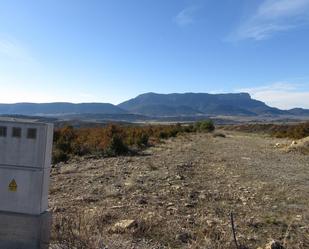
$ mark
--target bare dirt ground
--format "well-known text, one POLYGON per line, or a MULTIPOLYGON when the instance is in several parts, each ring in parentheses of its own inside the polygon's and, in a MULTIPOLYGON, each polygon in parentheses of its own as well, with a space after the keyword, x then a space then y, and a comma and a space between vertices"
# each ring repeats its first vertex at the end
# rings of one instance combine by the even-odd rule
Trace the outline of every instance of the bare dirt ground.
POLYGON ((280 241, 287 248, 309 248, 309 157, 296 152, 287 152, 274 148, 274 144, 291 141, 258 135, 224 131, 226 138, 214 137, 210 134, 188 134, 171 139, 144 151, 144 155, 101 159, 74 159, 70 163, 57 165, 53 168, 50 195, 50 206, 54 213, 54 238, 65 232, 59 227, 73 227, 71 235, 77 240, 84 240, 85 248, 235 248, 231 231, 230 212, 234 212, 238 242, 250 248, 264 247, 270 238, 280 241))

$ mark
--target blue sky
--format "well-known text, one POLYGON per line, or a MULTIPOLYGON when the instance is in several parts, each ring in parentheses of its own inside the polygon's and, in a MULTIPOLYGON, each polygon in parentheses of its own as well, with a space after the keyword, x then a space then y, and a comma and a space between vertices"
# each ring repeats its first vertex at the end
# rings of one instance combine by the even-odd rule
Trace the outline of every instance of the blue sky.
POLYGON ((110 102, 116 104, 145 92, 169 93, 174 92, 204 92, 217 93, 245 91, 251 93, 253 97, 280 108, 309 107, 309 0, 141 0, 8 0, 0 0, 0 103, 69 101, 74 102, 110 102))

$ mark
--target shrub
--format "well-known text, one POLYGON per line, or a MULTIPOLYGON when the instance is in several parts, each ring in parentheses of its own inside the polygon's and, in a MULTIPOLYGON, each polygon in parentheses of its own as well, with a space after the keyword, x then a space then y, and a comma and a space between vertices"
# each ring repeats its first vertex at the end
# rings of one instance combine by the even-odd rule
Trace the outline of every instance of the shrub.
POLYGON ((196 128, 193 124, 189 124, 191 125, 186 126, 183 128, 183 132, 187 133, 196 132, 196 128))
POLYGON ((173 127, 170 131, 168 135, 170 137, 176 137, 180 131, 176 128, 173 127))
POLYGON ((68 154, 72 152, 72 144, 76 137, 76 135, 72 126, 68 126, 56 131, 54 137, 54 147, 60 151, 61 151, 68 154))
POLYGON ((128 145, 125 145, 122 138, 118 135, 114 135, 111 140, 109 145, 106 151, 106 154, 110 156, 114 156, 127 154, 129 150, 127 146, 128 145))
POLYGON ((168 137, 168 133, 164 131, 161 131, 159 134, 159 138, 163 139, 167 139, 168 137))
POLYGON ((114 156, 127 154, 131 149, 135 148, 142 149, 151 144, 157 143, 162 139, 167 139, 171 137, 175 137, 179 134, 186 132, 205 131, 210 131, 214 129, 213 123, 210 121, 204 121, 198 123, 195 125, 184 126, 180 124, 172 125, 134 126, 122 126, 114 124, 110 124, 105 127, 85 128, 74 128, 71 126, 66 126, 55 131, 54 138, 54 154, 53 163, 57 163, 61 161, 66 161, 73 155, 81 156, 89 154, 101 156, 105 155, 110 156, 114 156))
POLYGON ((278 138, 283 138, 300 139, 309 136, 309 122, 305 122, 307 123, 291 124, 251 124, 239 125, 229 126, 223 127, 227 130, 233 130, 246 132, 265 133, 278 138))
POLYGON ((54 152, 53 150, 52 163, 55 164, 56 164, 60 162, 67 162, 69 160, 69 156, 66 152, 59 150, 55 150, 54 152))
POLYGON ((145 134, 147 133, 143 133, 139 135, 136 141, 136 143, 138 146, 139 147, 146 147, 148 144, 149 139, 149 135, 145 134))
POLYGON ((214 124, 212 120, 206 120, 204 121, 199 121, 195 123, 195 126, 196 130, 204 132, 211 132, 215 130, 215 128, 214 124))
POLYGON ((213 134, 213 137, 219 137, 224 138, 227 136, 225 134, 216 132, 216 133, 213 134))

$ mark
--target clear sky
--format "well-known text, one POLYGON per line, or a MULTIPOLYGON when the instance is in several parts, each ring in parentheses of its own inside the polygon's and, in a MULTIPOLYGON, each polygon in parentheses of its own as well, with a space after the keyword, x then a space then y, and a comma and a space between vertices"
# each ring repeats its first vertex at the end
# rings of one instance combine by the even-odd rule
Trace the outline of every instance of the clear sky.
POLYGON ((174 92, 208 92, 213 93, 247 91, 255 98, 262 100, 271 105, 282 108, 301 107, 309 108, 309 0, 35 0, 0 0, 0 103, 69 101, 74 102, 108 102, 116 104, 145 92, 169 93, 174 92))

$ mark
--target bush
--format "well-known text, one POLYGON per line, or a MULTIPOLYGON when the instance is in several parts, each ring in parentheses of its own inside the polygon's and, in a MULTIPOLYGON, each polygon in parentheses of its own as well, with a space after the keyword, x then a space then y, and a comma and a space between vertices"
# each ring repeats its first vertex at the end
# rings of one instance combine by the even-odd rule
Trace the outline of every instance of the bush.
POLYGON ((67 126, 57 131, 56 131, 54 135, 54 147, 58 150, 63 152, 69 154, 72 152, 72 144, 76 137, 75 131, 74 130, 72 126, 67 126))
POLYGON ((111 140, 109 145, 106 151, 106 154, 110 156, 114 156, 127 154, 129 150, 127 146, 127 145, 124 144, 123 140, 120 136, 116 135, 114 135, 111 140))
POLYGON ((238 125, 228 126, 224 127, 224 129, 229 130, 233 130, 246 132, 265 133, 278 138, 283 138, 300 139, 309 136, 309 122, 305 122, 307 123, 291 124, 250 124, 238 125))
POLYGON ((206 120, 204 121, 199 121, 195 123, 195 127, 197 131, 206 132, 211 132, 215 130, 215 128, 214 124, 212 120, 206 120))
POLYGON ((191 125, 186 126, 183 128, 183 132, 187 133, 196 132, 196 128, 193 124, 189 124, 191 125))
POLYGON ((140 147, 146 147, 148 145, 149 139, 149 135, 148 135, 144 133, 143 133, 139 136, 138 137, 136 141, 137 146, 140 147))
POLYGON ((112 124, 107 125, 106 127, 84 128, 75 128, 68 126, 56 130, 54 134, 54 144, 53 163, 57 163, 61 161, 67 161, 72 155, 80 156, 89 155, 97 155, 101 156, 105 155, 110 156, 114 156, 127 154, 131 148, 135 148, 142 149, 146 147, 150 144, 158 143, 162 139, 167 139, 171 137, 175 137, 179 134, 186 132, 205 131, 212 131, 214 128, 212 121, 203 121, 197 123, 194 125, 184 126, 180 124, 172 125, 135 126, 123 126, 112 124))
POLYGON ((163 139, 167 139, 168 137, 168 133, 163 131, 162 130, 159 134, 159 138, 163 139))
POLYGON ((213 137, 219 137, 224 138, 227 136, 225 134, 216 132, 216 133, 213 134, 213 137))
POLYGON ((172 128, 169 133, 168 136, 171 137, 176 137, 180 131, 176 128, 172 128))
POLYGON ((55 164, 56 164, 60 162, 67 162, 69 160, 69 156, 66 152, 59 150, 55 150, 54 152, 53 150, 52 163, 55 164))

